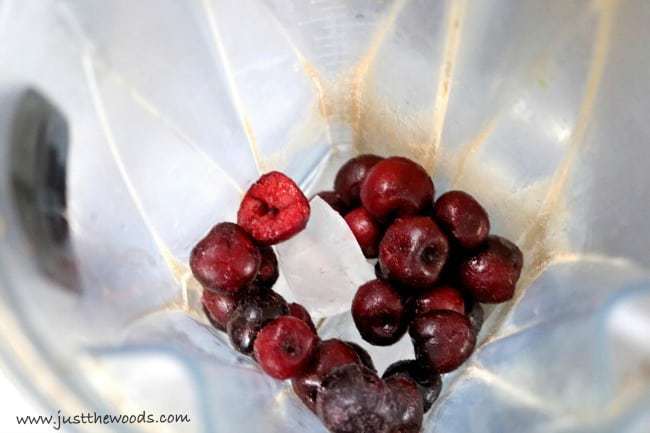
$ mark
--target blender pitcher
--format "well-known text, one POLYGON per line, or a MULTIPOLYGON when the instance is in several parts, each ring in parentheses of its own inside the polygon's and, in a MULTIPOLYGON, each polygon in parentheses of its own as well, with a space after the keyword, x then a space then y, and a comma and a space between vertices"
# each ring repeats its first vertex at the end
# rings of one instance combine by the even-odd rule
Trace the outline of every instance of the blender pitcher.
MULTIPOLYGON (((647 432, 650 421, 650 229, 650 123, 650 55, 650 3, 643 0, 512 1, 428 0, 140 0, 0 0, 0 273, 2 364, 52 413, 138 414, 143 412, 188 414, 192 422, 67 425, 70 431, 273 432, 326 432, 321 422, 298 401, 287 384, 272 379, 228 346, 227 338, 211 329, 199 307, 200 290, 186 264, 192 247, 216 221, 234 221, 241 195, 261 173, 277 169, 293 177, 309 197, 330 185, 341 162, 358 153, 410 156, 433 176, 438 192, 462 188, 478 198, 491 215, 493 232, 512 238, 525 253, 525 267, 513 300, 489 310, 474 354, 455 373, 445 375, 443 391, 424 421, 424 433, 523 432, 647 432)), ((356 285, 373 276, 343 221, 315 198, 307 232, 277 249, 281 270, 278 292, 307 305, 320 324, 320 335, 361 342, 348 310, 356 285)), ((413 352, 405 338, 394 349, 369 348, 380 370, 413 352)))

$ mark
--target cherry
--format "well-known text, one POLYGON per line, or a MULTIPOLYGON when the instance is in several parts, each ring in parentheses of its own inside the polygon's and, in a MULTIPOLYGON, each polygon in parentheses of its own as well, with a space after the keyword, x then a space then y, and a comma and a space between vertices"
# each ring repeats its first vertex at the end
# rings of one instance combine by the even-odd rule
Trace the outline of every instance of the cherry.
POLYGON ((416 298, 414 302, 416 315, 421 315, 436 310, 450 310, 455 311, 461 314, 465 314, 465 302, 460 292, 452 286, 447 285, 443 285, 428 290, 416 298))
POLYGON ((471 355, 476 342, 475 335, 470 321, 466 316, 450 310, 437 310, 415 318, 408 330, 413 342, 417 360, 424 365, 428 366, 434 371, 440 373, 446 373, 455 369, 471 355))
POLYGON ((264 371, 271 376, 282 380, 294 377, 301 373, 308 364, 317 344, 318 338, 305 322, 292 316, 281 316, 263 327, 255 339, 254 348, 255 357, 264 371))
POLYGON ((485 241, 489 233, 490 225, 488 215, 484 208, 470 195, 461 191, 450 191, 439 197, 434 206, 433 213, 435 219, 454 241, 458 243, 462 248, 471 249, 478 247, 485 241))
POLYGON ((396 423, 392 417, 396 415, 397 404, 393 401, 387 402, 390 397, 390 390, 381 379, 363 366, 352 364, 339 367, 331 371, 323 380, 322 389, 318 394, 316 412, 331 433, 390 433, 392 428, 396 423))
POLYGON ((523 256, 521 251, 515 244, 500 236, 491 235, 481 247, 469 256, 462 260, 459 267, 459 278, 464 287, 469 291, 478 302, 489 303, 498 303, 506 301, 512 298, 516 284, 521 274, 523 263, 523 256))
POLYGON ((288 307, 289 309, 289 315, 297 318, 305 322, 310 328, 313 332, 317 331, 312 319, 308 311, 301 305, 297 303, 290 303, 288 307))
POLYGON ((431 206, 434 194, 434 184, 423 167, 408 159, 400 157, 391 157, 378 163, 371 168, 361 185, 361 201, 364 207, 375 217, 380 220, 387 220, 397 216, 405 216, 417 214, 431 206))
POLYGON ((218 292, 209 290, 203 290, 201 301, 205 312, 212 325, 216 328, 225 332, 227 323, 235 309, 237 309, 239 297, 232 293, 221 291, 218 292))
POLYGON ((415 289, 423 289, 435 285, 448 258, 449 247, 447 239, 432 219, 424 216, 400 218, 388 228, 380 244, 379 261, 382 273, 390 279, 415 289))
POLYGON ((361 364, 370 370, 376 373, 377 370, 372 359, 370 355, 364 348, 359 345, 355 343, 350 341, 344 342, 349 345, 357 354, 359 357, 361 364))
POLYGON ((336 176, 334 184, 335 190, 340 196, 343 201, 349 208, 358 206, 360 202, 360 187, 368 172, 374 165, 383 160, 383 158, 375 155, 368 154, 364 154, 351 159, 340 168, 336 176))
POLYGON ((335 191, 322 191, 316 194, 322 199, 329 204, 330 207, 340 214, 343 215, 348 212, 349 209, 341 197, 340 194, 335 191))
POLYGON ((335 339, 321 341, 308 311, 298 303, 287 304, 280 295, 270 290, 279 277, 278 262, 271 245, 289 239, 306 226, 310 212, 309 202, 294 181, 280 172, 270 172, 260 177, 244 195, 238 213, 238 224, 222 223, 215 226, 192 250, 190 261, 192 272, 205 289, 201 299, 205 313, 217 329, 226 330, 235 349, 256 359, 267 374, 278 379, 291 379, 294 392, 335 433, 420 433, 424 411, 428 411, 440 393, 442 374, 456 369, 472 354, 484 315, 480 302, 502 302, 512 297, 523 266, 523 256, 518 247, 507 239, 489 234, 490 224, 486 211, 472 196, 461 191, 449 191, 434 201, 435 188, 424 168, 407 158, 361 155, 347 162, 337 173, 334 191, 321 191, 318 195, 343 216, 366 258, 378 258, 375 268, 376 279, 359 286, 352 303, 352 317, 363 339, 372 344, 386 346, 397 342, 408 329, 417 359, 392 363, 380 380, 368 351, 356 344, 335 339))
POLYGON ((317 398, 317 413, 331 432, 338 433, 419 433, 422 424, 423 412, 422 398, 414 381, 406 376, 396 376, 383 381, 365 367, 353 364, 349 364, 333 369, 323 380, 322 389, 317 398))
POLYGON ((389 431, 392 433, 419 433, 422 426, 424 407, 423 397, 416 382, 408 376, 404 375, 395 375, 384 380, 391 393, 392 399, 387 399, 388 404, 387 413, 393 412, 388 418, 396 425, 389 431))
POLYGON ((322 340, 317 347, 311 363, 304 372, 292 380, 292 386, 295 393, 310 410, 314 411, 315 409, 317 395, 321 389, 322 382, 325 376, 335 368, 348 364, 360 364, 361 362, 356 352, 349 345, 342 341, 337 339, 322 340))
POLYGON ((238 222, 245 230, 249 232, 256 241, 263 245, 272 245, 288 239, 300 231, 306 226, 310 213, 310 206, 307 199, 294 181, 282 173, 274 171, 261 176, 249 189, 242 200, 237 216, 238 222))
POLYGON ((260 329, 267 323, 280 316, 288 315, 288 307, 286 301, 278 294, 270 290, 256 290, 248 293, 241 299, 239 305, 232 314, 227 324, 227 332, 230 338, 231 343, 235 349, 244 354, 249 355, 253 353, 254 346, 254 342, 260 329))
POLYGON ((259 288, 271 288, 277 280, 279 276, 278 262, 275 253, 271 247, 267 246, 260 247, 261 259, 260 267, 252 285, 259 288))
POLYGON ((379 243, 383 234, 381 225, 363 208, 356 208, 345 215, 345 220, 353 233, 363 253, 366 258, 376 258, 378 254, 379 243))
POLYGON ((261 260, 261 255, 259 249, 247 233, 239 226, 232 223, 225 222, 216 225, 209 232, 192 250, 190 258, 190 267, 195 278, 207 289, 236 292, 250 284, 257 274, 261 260))
POLYGON ((360 286, 352 302, 352 316, 359 333, 365 341, 375 345, 386 346, 397 342, 404 334, 408 326, 408 314, 400 295, 389 283, 379 280, 373 280, 360 286))
POLYGON ((424 412, 428 411, 439 396, 442 386, 441 375, 422 366, 416 360, 402 360, 394 363, 389 366, 381 377, 385 379, 395 376, 404 375, 415 381, 422 396, 424 405, 424 412))

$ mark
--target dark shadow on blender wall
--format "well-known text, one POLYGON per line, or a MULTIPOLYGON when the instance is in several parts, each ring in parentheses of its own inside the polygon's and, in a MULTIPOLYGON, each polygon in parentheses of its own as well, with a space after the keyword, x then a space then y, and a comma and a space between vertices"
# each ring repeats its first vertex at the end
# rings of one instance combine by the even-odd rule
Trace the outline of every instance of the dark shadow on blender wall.
POLYGON ((67 206, 66 181, 67 160, 69 144, 69 133, 66 119, 50 102, 37 91, 29 89, 21 96, 12 126, 10 157, 11 188, 18 216, 38 268, 44 275, 66 288, 79 292, 79 277, 69 235, 69 228, 66 216, 67 206))

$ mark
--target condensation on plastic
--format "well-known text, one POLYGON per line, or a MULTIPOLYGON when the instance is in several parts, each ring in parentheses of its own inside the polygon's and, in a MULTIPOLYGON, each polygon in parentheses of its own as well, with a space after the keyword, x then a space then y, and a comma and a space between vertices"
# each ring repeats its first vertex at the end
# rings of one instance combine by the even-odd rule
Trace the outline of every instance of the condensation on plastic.
MULTIPOLYGON (((425 433, 503 432, 645 432, 650 421, 650 295, 649 288, 650 132, 648 125, 650 6, 642 0, 492 2, 488 1, 263 0, 30 1, 0 0, 0 123, 2 156, 6 158, 8 124, 19 91, 29 85, 43 90, 68 118, 71 129, 68 218, 83 281, 81 296, 60 291, 34 273, 9 208, 7 185, 2 173, 0 236, 3 336, 12 343, 2 350, 6 362, 46 404, 72 412, 91 407, 114 413, 189 412, 190 425, 120 426, 125 431, 244 432, 324 432, 322 425, 292 394, 288 386, 264 376, 250 361, 232 351, 222 335, 208 327, 197 306, 199 290, 185 266, 191 246, 217 221, 234 219, 240 195, 261 172, 277 169, 292 175, 310 195, 330 185, 337 166, 351 155, 365 151, 414 157, 434 175, 438 189, 462 188, 478 196, 492 216, 494 232, 513 238, 525 250, 526 268, 514 300, 491 310, 474 355, 459 371, 445 376, 443 393, 425 421, 425 433)), ((303 301, 320 317, 326 317, 320 333, 360 341, 347 310, 355 285, 373 274, 339 217, 316 198, 311 225, 291 242, 277 248, 283 272, 277 289, 288 298, 303 301)), ((379 367, 413 353, 406 338, 393 348, 371 348, 379 367)))

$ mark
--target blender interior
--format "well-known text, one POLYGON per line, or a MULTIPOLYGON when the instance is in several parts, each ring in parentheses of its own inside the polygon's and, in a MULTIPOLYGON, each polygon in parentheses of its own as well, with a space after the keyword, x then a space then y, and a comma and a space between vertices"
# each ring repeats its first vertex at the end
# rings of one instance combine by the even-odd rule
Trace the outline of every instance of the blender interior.
MULTIPOLYGON (((460 188, 478 197, 492 216, 493 232, 512 238, 523 248, 526 266, 514 300, 490 311, 477 351, 458 372, 445 376, 443 393, 426 419, 424 432, 639 432, 649 422, 650 392, 650 293, 648 245, 650 132, 647 121, 650 61, 644 41, 650 40, 650 6, 641 0, 552 1, 548 2, 314 0, 310 1, 91 1, 53 0, 30 2, 0 0, 0 133, 3 169, 0 173, 0 274, 3 363, 48 407, 76 414, 89 408, 105 413, 189 413, 193 423, 181 426, 184 432, 326 431, 283 384, 263 375, 253 364, 231 350, 223 336, 211 330, 198 307, 199 288, 186 267, 191 246, 217 221, 233 221, 242 192, 263 172, 275 169, 289 173, 310 196, 329 187, 340 164, 355 153, 411 156, 433 175, 437 191, 460 188)), ((283 274, 278 290, 292 300, 303 301, 322 319, 321 334, 361 342, 347 311, 357 283, 373 274, 351 251, 354 246, 344 224, 316 201, 312 228, 298 242, 277 248, 283 274)), ((370 350, 380 369, 411 352, 407 339, 394 348, 370 350)), ((179 431, 179 425, 95 425, 84 431, 179 431)))

